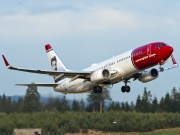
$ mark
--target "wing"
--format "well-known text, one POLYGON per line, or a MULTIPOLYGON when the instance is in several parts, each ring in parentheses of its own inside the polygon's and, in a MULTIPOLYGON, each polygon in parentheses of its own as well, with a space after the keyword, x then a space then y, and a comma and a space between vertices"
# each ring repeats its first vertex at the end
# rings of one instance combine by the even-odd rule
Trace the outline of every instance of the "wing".
POLYGON ((64 77, 71 78, 73 79, 71 80, 74 80, 78 78, 88 79, 89 78, 91 73, 93 72, 89 71, 84 71, 80 72, 72 71, 55 71, 41 70, 29 69, 19 68, 11 66, 10 65, 4 55, 2 55, 3 58, 6 66, 8 69, 20 71, 33 73, 40 74, 44 74, 60 78, 64 77))
POLYGON ((54 88, 58 86, 60 84, 49 84, 45 83, 47 84, 43 83, 32 83, 30 84, 15 84, 18 86, 34 86, 47 87, 53 87, 54 88))

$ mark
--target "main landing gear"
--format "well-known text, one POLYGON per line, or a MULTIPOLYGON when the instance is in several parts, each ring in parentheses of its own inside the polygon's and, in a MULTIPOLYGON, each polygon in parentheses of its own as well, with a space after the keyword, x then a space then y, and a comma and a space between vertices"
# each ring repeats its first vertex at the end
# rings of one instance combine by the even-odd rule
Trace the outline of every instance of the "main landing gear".
POLYGON ((125 86, 122 86, 121 90, 124 94, 125 92, 129 93, 131 89, 129 88, 131 87, 126 84, 130 81, 125 80, 125 82, 124 80, 125 86))
POLYGON ((97 86, 94 87, 93 90, 94 93, 102 93, 102 87, 97 85, 97 86))

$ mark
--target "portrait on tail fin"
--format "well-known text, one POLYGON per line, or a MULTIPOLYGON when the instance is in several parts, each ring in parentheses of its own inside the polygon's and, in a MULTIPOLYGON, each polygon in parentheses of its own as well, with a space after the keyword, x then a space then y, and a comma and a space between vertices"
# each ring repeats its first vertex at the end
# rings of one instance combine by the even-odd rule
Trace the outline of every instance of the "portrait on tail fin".
POLYGON ((55 56, 51 59, 51 65, 53 70, 57 71, 57 60, 55 56))

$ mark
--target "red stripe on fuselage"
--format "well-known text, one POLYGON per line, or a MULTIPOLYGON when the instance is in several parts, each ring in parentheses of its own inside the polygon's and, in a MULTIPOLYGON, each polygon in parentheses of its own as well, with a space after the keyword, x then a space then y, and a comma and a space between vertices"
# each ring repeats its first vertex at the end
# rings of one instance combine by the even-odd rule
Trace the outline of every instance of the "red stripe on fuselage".
POLYGON ((132 55, 132 61, 134 65, 134 67, 138 69, 138 70, 142 70, 156 65, 159 63, 160 64, 167 60, 171 55, 173 51, 173 48, 167 45, 166 46, 164 42, 154 42, 156 43, 151 43, 137 48, 133 50, 132 55), (162 44, 165 46, 159 46, 158 48, 158 45, 162 45, 162 44))

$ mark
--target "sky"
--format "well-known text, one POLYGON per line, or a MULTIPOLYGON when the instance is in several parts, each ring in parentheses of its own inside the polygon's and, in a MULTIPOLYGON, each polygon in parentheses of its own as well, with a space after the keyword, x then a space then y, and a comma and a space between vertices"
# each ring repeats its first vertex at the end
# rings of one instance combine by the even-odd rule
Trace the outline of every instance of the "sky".
MULTIPOLYGON (((149 1, 139 0, 134 1, 126 0, 115 0, 111 1, 107 0, 91 0, 87 1, 83 0, 33 0, 29 1, 25 0, 0 0, 0 54, 4 54, 11 65, 14 66, 24 68, 51 70, 44 47, 48 42, 52 46, 67 68, 78 71, 82 70, 90 66, 94 63, 98 63, 112 57, 145 44, 157 41, 162 41, 174 47, 174 55, 178 63, 180 63, 180 53, 177 52, 180 50, 180 7, 179 9, 180 1, 176 0, 172 2, 168 0, 153 0, 149 1)), ((157 79, 148 83, 143 83, 131 80, 131 93, 121 93, 121 86, 125 84, 121 82, 109 89, 112 100, 121 102, 129 101, 127 102, 136 101, 138 95, 142 95, 143 93, 144 87, 160 100, 167 92, 171 92, 172 88, 176 87, 178 90, 180 86, 179 81, 179 68, 161 73, 157 79)), ((5 94, 9 96, 14 95, 25 95, 27 87, 14 86, 18 83, 53 83, 53 78, 47 75, 42 75, 8 70, 4 65, 3 58, 0 61, 0 95, 5 94)), ((43 96, 52 96, 56 97, 61 96, 64 94, 54 92, 52 88, 38 88, 39 93, 43 96)), ((83 94, 67 94, 65 98, 78 100, 82 99, 86 100, 88 93, 83 94)), ((164 67, 168 67, 172 65, 172 63, 170 59, 164 67)))

